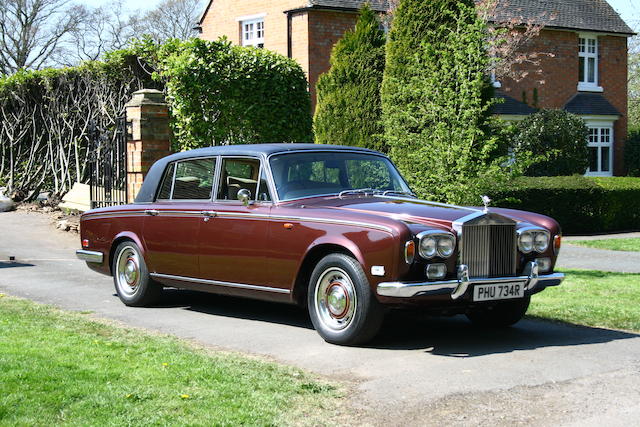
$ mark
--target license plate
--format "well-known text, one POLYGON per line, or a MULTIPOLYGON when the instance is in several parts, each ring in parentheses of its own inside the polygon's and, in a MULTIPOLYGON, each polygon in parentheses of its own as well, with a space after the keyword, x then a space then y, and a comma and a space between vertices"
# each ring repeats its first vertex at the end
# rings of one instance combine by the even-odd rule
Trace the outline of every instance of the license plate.
POLYGON ((520 298, 524 298, 524 285, 520 283, 503 283, 497 284, 476 285, 474 288, 474 301, 487 301, 520 298))

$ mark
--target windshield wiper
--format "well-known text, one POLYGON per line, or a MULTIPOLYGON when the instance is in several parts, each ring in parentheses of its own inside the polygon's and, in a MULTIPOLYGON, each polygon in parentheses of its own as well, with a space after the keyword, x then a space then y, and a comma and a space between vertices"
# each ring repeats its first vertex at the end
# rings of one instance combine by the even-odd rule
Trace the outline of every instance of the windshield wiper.
POLYGON ((417 197, 414 193, 400 190, 387 190, 382 193, 382 196, 395 195, 401 195, 408 196, 413 198, 417 198, 417 197))
POLYGON ((364 188, 360 189, 352 189, 341 191, 337 197, 341 198, 346 195, 351 194, 362 194, 366 196, 380 194, 381 192, 382 191, 370 188, 364 188))

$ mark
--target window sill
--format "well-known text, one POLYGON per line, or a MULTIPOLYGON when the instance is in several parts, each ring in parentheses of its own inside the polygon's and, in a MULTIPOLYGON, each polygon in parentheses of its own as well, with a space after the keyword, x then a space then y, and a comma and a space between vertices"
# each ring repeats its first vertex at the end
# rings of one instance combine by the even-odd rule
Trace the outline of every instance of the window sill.
POLYGON ((583 92, 595 92, 600 93, 604 92, 604 88, 603 87, 590 84, 579 83, 577 89, 578 91, 583 92))
POLYGON ((610 172, 586 172, 584 176, 589 177, 612 177, 614 173, 610 172))

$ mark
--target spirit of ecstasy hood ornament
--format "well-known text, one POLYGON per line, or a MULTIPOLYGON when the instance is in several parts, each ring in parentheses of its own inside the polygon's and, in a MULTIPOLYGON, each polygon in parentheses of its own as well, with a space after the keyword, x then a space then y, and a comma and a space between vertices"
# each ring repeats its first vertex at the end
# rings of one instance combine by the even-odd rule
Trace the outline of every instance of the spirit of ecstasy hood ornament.
POLYGON ((484 205, 484 212, 487 213, 489 212, 489 204, 491 203, 491 199, 487 196, 485 195, 484 194, 481 198, 484 205))

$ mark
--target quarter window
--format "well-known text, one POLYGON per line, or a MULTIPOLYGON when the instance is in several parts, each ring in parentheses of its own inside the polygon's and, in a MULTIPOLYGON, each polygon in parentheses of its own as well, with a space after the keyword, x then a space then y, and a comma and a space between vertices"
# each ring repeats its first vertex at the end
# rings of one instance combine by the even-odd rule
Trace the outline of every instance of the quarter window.
POLYGON ((608 176, 612 175, 612 162, 613 158, 612 153, 613 131, 613 127, 589 127, 588 148, 589 146, 589 168, 587 174, 590 175, 597 175, 608 176))
POLYGON ((264 46, 264 40, 265 30, 264 19, 260 18, 260 19, 247 20, 241 22, 242 34, 242 46, 253 46, 261 48, 265 47, 264 46))
POLYGON ((598 38, 595 36, 580 35, 578 39, 579 61, 579 90, 588 90, 599 89, 598 84, 598 38))

